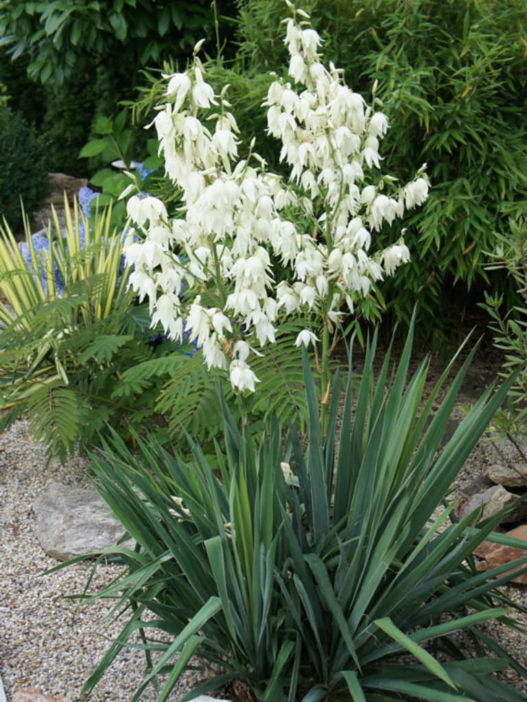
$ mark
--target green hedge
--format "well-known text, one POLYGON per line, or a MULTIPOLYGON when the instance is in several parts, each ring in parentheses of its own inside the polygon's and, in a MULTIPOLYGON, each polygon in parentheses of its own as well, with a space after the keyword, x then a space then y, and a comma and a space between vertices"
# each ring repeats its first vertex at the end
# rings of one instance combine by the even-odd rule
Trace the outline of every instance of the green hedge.
POLYGON ((20 226, 22 221, 21 200, 28 215, 38 208, 47 191, 48 186, 47 175, 47 140, 37 132, 36 128, 25 120, 21 114, 12 110, 7 105, 0 105, 0 219, 5 218, 15 232, 20 226))

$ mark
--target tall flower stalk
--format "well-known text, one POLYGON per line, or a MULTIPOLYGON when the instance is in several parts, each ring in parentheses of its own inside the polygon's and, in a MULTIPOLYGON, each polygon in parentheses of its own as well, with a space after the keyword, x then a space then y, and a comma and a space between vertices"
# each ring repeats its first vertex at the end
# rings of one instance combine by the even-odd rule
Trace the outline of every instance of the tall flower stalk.
POLYGON ((129 281, 140 297, 149 299, 153 325, 160 322, 170 337, 181 342, 185 337, 201 346, 207 366, 227 369, 235 391, 255 391, 258 380, 250 365, 252 356, 274 341, 277 325, 290 316, 301 316, 308 321, 294 342, 299 346, 321 345, 322 397, 329 386, 329 348, 344 316, 354 310, 358 301, 371 293, 372 286, 410 259, 403 237, 381 251, 373 249, 374 234, 426 200, 429 184, 423 168, 403 187, 390 176, 380 174, 380 143, 389 125, 375 98, 371 107, 345 84, 342 70, 321 63, 319 35, 311 28, 308 14, 289 5, 293 16, 285 21, 285 42, 289 51, 288 80, 278 78, 271 84, 266 100, 268 131, 281 142, 280 158, 291 168, 287 179, 269 171, 264 160, 254 151, 254 139, 247 155, 239 156, 239 130, 226 98, 227 86, 217 95, 206 81, 196 45, 192 66, 185 72, 167 76, 165 99, 154 120, 167 175, 182 191, 184 205, 176 218, 170 219, 162 202, 151 196, 131 195, 126 206, 135 228, 126 247, 127 262, 134 268, 129 281))

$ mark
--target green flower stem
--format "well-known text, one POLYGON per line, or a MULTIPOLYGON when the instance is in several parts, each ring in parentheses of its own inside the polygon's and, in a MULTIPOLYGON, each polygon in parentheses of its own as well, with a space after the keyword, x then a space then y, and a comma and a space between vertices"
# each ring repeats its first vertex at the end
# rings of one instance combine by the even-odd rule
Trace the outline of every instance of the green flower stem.
POLYGON ((324 314, 324 324, 322 338, 321 367, 321 391, 320 395, 321 407, 321 420, 323 433, 325 431, 327 424, 327 409, 328 393, 330 380, 329 357, 329 346, 330 336, 328 320, 324 314))

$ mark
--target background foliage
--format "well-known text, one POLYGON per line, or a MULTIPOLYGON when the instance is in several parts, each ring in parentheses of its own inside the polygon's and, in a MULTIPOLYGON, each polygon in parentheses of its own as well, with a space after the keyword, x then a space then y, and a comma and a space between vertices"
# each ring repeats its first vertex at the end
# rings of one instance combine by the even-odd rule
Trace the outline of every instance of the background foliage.
POLYGON ((15 229, 20 227, 22 220, 21 198, 27 212, 31 212, 37 208, 47 193, 48 186, 47 175, 48 157, 47 152, 48 140, 26 121, 21 113, 12 111, 7 105, 0 102, 0 219, 5 218, 15 229))
MULTIPOLYGON (((403 274, 382 285, 383 294, 395 317, 408 320, 416 300, 419 305, 420 332, 429 338, 456 327, 462 306, 482 296, 482 287, 504 284, 504 277, 494 273, 491 280, 485 269, 483 252, 495 249, 495 232, 507 233, 508 216, 525 213, 527 198, 527 7, 522 0, 508 0, 498 3, 488 0, 348 0, 309 0, 303 4, 326 43, 325 54, 345 70, 346 81, 367 98, 374 81, 378 81, 377 94, 382 100, 391 124, 383 169, 404 180, 426 161, 433 187, 423 210, 405 224, 412 261, 403 274)), ((260 152, 273 160, 257 106, 265 91, 264 71, 283 71, 286 50, 280 39, 281 0, 240 0, 239 51, 234 71, 248 77, 259 77, 247 95, 234 89, 230 100, 248 116, 242 122, 242 132, 247 138, 255 134, 260 152), (253 92, 260 86, 260 97, 253 92)))
MULTIPOLYGON (((113 70, 110 61, 118 56, 125 70, 130 63, 136 67, 158 62, 165 53, 184 57, 200 37, 211 34, 214 21, 210 3, 205 0, 171 0, 163 2, 156 0, 119 0, 109 3, 92 0, 77 0, 73 2, 62 0, 40 1, 22 0, 16 3, 3 1, 0 5, 0 33, 3 45, 8 47, 8 53, 15 58, 25 54, 28 58, 28 74, 31 79, 59 84, 99 65, 106 64, 106 70, 113 70)), ((229 8, 229 1, 222 4, 229 8)))
POLYGON ((496 423, 500 430, 515 439, 524 439, 527 425, 527 251, 527 220, 521 218, 516 221, 511 219, 509 233, 505 236, 500 236, 497 247, 488 268, 493 269, 505 269, 516 287, 521 302, 510 309, 506 309, 503 296, 495 292, 485 294, 485 303, 480 304, 491 316, 491 329, 494 335, 495 346, 503 352, 503 376, 508 377, 513 373, 517 373, 515 383, 510 392, 506 406, 497 416, 496 423))
MULTIPOLYGON (((382 285, 384 299, 395 318, 408 320, 416 300, 420 307, 420 333, 426 338, 441 337, 458 326, 459 317, 481 297, 490 284, 505 293, 505 304, 510 307, 518 301, 504 273, 485 271, 483 252, 495 249, 495 232, 507 236, 507 219, 525 214, 527 195, 527 32, 527 8, 523 0, 460 0, 349 0, 307 0, 303 4, 326 42, 326 55, 345 69, 347 82, 367 96, 375 79, 391 124, 384 167, 402 180, 427 161, 433 188, 423 212, 407 224, 412 261, 405 274, 382 285)), ((205 35, 207 52, 215 55, 214 19, 208 2, 192 3, 123 0, 112 5, 88 0, 46 3, 24 1, 16 4, 0 3, 4 47, 0 53, 0 82, 5 83, 12 105, 27 111, 53 139, 49 152, 51 168, 85 175, 86 168, 77 155, 95 126, 97 114, 113 117, 117 99, 135 99, 134 91, 141 82, 139 68, 173 58, 173 66, 182 68, 193 42, 205 35), (25 71, 46 85, 39 88, 21 79, 25 71), (8 53, 17 56, 14 66, 9 62, 8 53)), ((256 135, 258 149, 275 168, 275 148, 265 133, 265 115, 259 106, 269 83, 268 70, 282 71, 285 49, 281 40, 282 0, 227 0, 218 4, 223 57, 209 66, 218 84, 231 83, 230 97, 244 140, 256 135), (236 16, 238 46, 231 40, 236 16)), ((140 130, 133 133, 134 158, 143 159, 140 130)))
MULTIPOLYGON (((512 241, 507 219, 524 214, 527 200, 527 37, 527 8, 522 0, 491 1, 417 0, 306 0, 303 4, 326 42, 325 52, 346 71, 347 82, 367 96, 375 79, 391 123, 384 168, 403 179, 426 160, 433 187, 422 213, 409 223, 407 238, 413 258, 404 275, 382 283, 382 294, 394 318, 408 319, 416 301, 419 305, 418 333, 429 340, 457 328, 461 307, 482 299, 484 292, 495 288, 502 318, 524 303, 512 293, 511 277, 496 269, 485 271, 485 252, 498 253, 512 241)), ((192 3, 123 0, 112 5, 89 0, 42 2, 24 0, 19 3, 0 2, 2 45, 0 52, 0 80, 10 105, 30 115, 47 135, 47 168, 82 174, 115 158, 136 159, 149 155, 155 168, 155 144, 114 111, 117 98, 134 98, 141 66, 171 57, 171 70, 183 66, 193 41, 206 35, 205 51, 215 54, 214 19, 208 2, 192 3), (89 162, 78 158, 82 146, 84 155, 91 154, 89 162)), ((221 57, 209 61, 207 67, 215 87, 230 83, 229 95, 245 141, 256 135, 258 149, 277 170, 275 143, 266 134, 265 112, 260 105, 270 83, 269 70, 281 70, 286 51, 281 39, 282 0, 218 1, 221 40, 228 39, 221 57), (232 42, 232 17, 237 14, 237 47, 232 42)), ((0 178, 0 208, 16 229, 20 193, 29 212, 40 198, 44 164, 44 142, 33 129, 4 111, 2 137, 9 146, 0 178), (28 138, 13 142, 10 133, 15 128, 28 138)), ((124 175, 108 170, 98 171, 93 182, 103 191, 100 203, 114 199, 125 182, 124 175)), ((153 71, 134 112, 139 124, 151 118, 158 72, 153 71)), ((146 182, 149 191, 177 205, 178 195, 157 173, 146 182)), ((509 332, 516 316, 508 316, 509 332)), ((122 217, 118 208, 113 221, 122 217)))
MULTIPOLYGON (((202 37, 214 38, 214 17, 209 0, 168 0, 120 0, 110 3, 93 0, 62 0, 42 1, 22 0, 16 3, 3 0, 0 4, 0 81, 5 82, 14 105, 23 110, 28 119, 35 120, 51 137, 50 161, 52 169, 82 176, 82 165, 76 156, 88 138, 93 121, 100 114, 113 115, 119 100, 132 98, 139 81, 139 70, 146 66, 161 65, 163 58, 169 55, 183 65, 194 44, 202 37)), ((222 16, 234 14, 234 0, 222 0, 218 5, 222 36, 230 35, 229 23, 222 20, 222 16)))

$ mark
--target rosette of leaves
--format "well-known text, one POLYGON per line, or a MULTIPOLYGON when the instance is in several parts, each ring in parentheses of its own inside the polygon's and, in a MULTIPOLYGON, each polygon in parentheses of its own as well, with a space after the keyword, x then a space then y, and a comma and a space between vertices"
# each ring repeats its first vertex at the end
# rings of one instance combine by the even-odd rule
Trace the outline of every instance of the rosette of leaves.
POLYGON ((155 441, 139 441, 139 454, 131 452, 116 434, 93 463, 99 493, 138 545, 133 551, 122 546, 103 552, 103 558, 113 553, 124 561, 123 576, 94 597, 115 598, 120 617, 128 607, 128 621, 83 689, 88 694, 133 635, 139 632, 146 655, 146 678, 132 700, 158 680, 158 701, 163 702, 194 654, 219 666, 217 675, 184 698, 189 699, 235 680, 242 681, 259 702, 333 701, 390 702, 401 700, 519 702, 527 697, 492 675, 509 665, 525 675, 525 669, 508 655, 481 625, 495 619, 513 627, 507 599, 496 588, 512 579, 511 567, 526 567, 527 557, 483 573, 477 571, 471 552, 484 540, 519 544, 493 532, 502 514, 477 524, 478 512, 456 522, 451 506, 442 506, 449 487, 509 388, 486 391, 444 447, 438 452, 452 407, 471 358, 467 360, 436 408, 449 368, 427 397, 423 395, 428 365, 426 360, 409 376, 410 340, 392 372, 388 354, 374 380, 375 340, 366 351, 365 373, 354 398, 348 383, 341 415, 342 427, 337 440, 341 388, 337 376, 332 387, 327 433, 322 434, 314 383, 305 357, 304 367, 309 432, 305 442, 293 430, 286 448, 277 423, 271 421, 260 444, 252 440, 250 421, 240 430, 224 403, 226 449, 217 451, 218 472, 213 471, 199 446, 194 443, 192 461, 162 450, 155 441), (160 643, 157 628, 170 636, 170 643, 160 643), (465 632, 466 642, 450 634, 465 632), (467 650, 468 641, 474 642, 475 654, 467 650))

